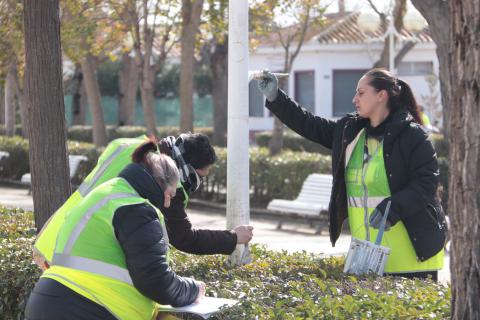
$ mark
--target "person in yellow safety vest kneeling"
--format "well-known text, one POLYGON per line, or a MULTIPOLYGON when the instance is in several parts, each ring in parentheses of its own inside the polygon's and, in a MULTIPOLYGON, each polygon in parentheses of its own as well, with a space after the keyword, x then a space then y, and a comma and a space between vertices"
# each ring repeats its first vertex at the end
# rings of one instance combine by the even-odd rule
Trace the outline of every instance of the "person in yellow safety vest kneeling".
MULTIPOLYGON (((186 210, 190 194, 196 191, 216 160, 216 154, 205 134, 182 134, 177 137, 170 136, 162 139, 155 144, 159 152, 167 155, 174 160, 180 173, 180 180, 178 187, 169 207, 163 207, 159 208, 163 213, 171 245, 182 251, 195 254, 231 254, 237 245, 248 243, 253 235, 253 226, 240 225, 231 230, 218 230, 194 229, 187 215, 186 210)), ((135 138, 122 138, 114 140, 109 144, 99 158, 96 166, 88 175, 79 187, 69 198, 49 219, 40 232, 35 243, 33 252, 34 260, 43 270, 52 262, 55 239, 58 231, 63 222, 66 212, 68 212, 97 186, 106 181, 117 176, 121 170, 131 162, 131 157, 134 150, 147 140, 146 135, 135 138)))
POLYGON ((156 303, 178 306, 188 305, 202 298, 205 293, 205 283, 178 276, 171 269, 168 262, 168 238, 162 213, 158 208, 169 207, 171 198, 175 196, 176 189, 179 179, 179 172, 174 161, 166 155, 158 154, 155 142, 149 141, 137 148, 132 157, 134 162, 121 171, 118 177, 110 180, 96 187, 82 200, 68 211, 56 235, 53 256, 49 267, 41 276, 29 298, 25 312, 26 319, 35 320, 54 319, 153 319, 156 314, 156 303))

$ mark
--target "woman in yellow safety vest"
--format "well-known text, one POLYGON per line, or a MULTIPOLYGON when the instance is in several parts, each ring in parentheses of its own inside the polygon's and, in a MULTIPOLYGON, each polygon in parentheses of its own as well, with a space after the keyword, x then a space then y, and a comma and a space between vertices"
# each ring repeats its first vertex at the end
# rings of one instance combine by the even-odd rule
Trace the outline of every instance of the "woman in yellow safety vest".
POLYGON ((151 140, 139 146, 132 155, 133 163, 125 167, 118 176, 101 184, 94 189, 65 215, 65 219, 59 230, 55 232, 55 248, 50 266, 42 275, 31 294, 26 307, 25 314, 26 319, 153 319, 156 313, 156 303, 178 306, 188 305, 203 297, 205 293, 205 283, 178 276, 171 269, 168 262, 168 238, 162 214, 158 208, 170 206, 170 199, 174 196, 179 180, 179 172, 174 161, 170 157, 157 153, 157 145, 151 140))
POLYGON ((278 81, 275 75, 265 70, 258 84, 260 89, 267 99, 266 107, 285 124, 299 134, 332 150, 332 164, 333 184, 329 209, 331 242, 333 246, 339 236, 344 220, 348 217, 350 231, 354 237, 373 241, 376 237, 381 219, 386 212, 387 202, 392 201, 387 218, 388 231, 384 234, 382 245, 392 249, 385 268, 387 274, 400 276, 437 279, 438 270, 443 267, 443 248, 446 236, 446 225, 443 211, 436 197, 439 173, 435 150, 421 126, 422 122, 415 98, 409 85, 384 69, 373 69, 362 75, 352 100, 356 111, 337 120, 330 120, 315 115, 300 106, 278 88, 278 81))

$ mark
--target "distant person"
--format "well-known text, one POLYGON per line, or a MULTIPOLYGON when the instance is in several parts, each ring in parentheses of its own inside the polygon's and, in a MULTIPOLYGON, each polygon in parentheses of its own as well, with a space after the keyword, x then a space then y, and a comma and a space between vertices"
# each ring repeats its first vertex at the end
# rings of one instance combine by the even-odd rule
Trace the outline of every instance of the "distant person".
MULTIPOLYGON (((164 216, 170 242, 173 246, 182 251, 195 254, 231 254, 235 248, 237 244, 247 244, 253 236, 253 227, 244 225, 237 226, 232 230, 216 230, 194 229, 188 217, 186 210, 190 195, 199 188, 203 180, 209 173, 211 167, 217 159, 215 152, 206 135, 187 133, 176 137, 171 136, 156 142, 156 150, 171 157, 175 162, 180 173, 180 181, 175 194, 168 207, 160 207, 164 216)), ((136 138, 122 138, 114 140, 109 144, 99 158, 96 166, 85 179, 79 187, 43 227, 34 246, 34 260, 43 269, 47 268, 53 257, 53 246, 59 228, 63 222, 66 213, 97 186, 106 181, 117 176, 121 170, 131 163, 131 158, 133 151, 147 140, 146 135, 136 138)))
POLYGON ((425 278, 429 276, 436 280, 443 263, 446 233, 445 218, 441 207, 436 198, 438 182, 438 166, 435 150, 421 126, 422 122, 414 96, 408 84, 384 69, 371 69, 359 80, 353 100, 356 111, 336 121, 323 118, 309 112, 278 88, 278 80, 270 71, 264 71, 263 79, 259 81, 259 88, 267 98, 266 107, 285 124, 299 134, 332 150, 333 185, 329 208, 331 241, 334 246, 340 234, 343 222, 347 217, 353 238, 375 240, 380 222, 386 210, 387 203, 391 200, 391 206, 387 221, 388 229, 381 244, 392 249, 385 268, 386 274, 407 277, 425 278))
POLYGON ((419 105, 419 113, 421 117, 423 124, 423 129, 424 127, 425 131, 435 133, 439 132, 438 128, 434 127, 431 122, 430 119, 426 113, 424 107, 421 105, 419 105))
POLYGON ((156 313, 156 303, 178 306, 188 305, 202 298, 205 294, 205 283, 178 276, 170 268, 168 258, 168 240, 161 208, 169 206, 170 199, 174 197, 179 179, 179 172, 173 160, 165 155, 155 153, 156 145, 153 141, 142 144, 133 154, 133 163, 122 170, 119 176, 96 187, 74 207, 67 211, 54 243, 54 255, 49 267, 42 275, 31 294, 26 307, 25 316, 28 320, 87 319, 152 319, 156 313))

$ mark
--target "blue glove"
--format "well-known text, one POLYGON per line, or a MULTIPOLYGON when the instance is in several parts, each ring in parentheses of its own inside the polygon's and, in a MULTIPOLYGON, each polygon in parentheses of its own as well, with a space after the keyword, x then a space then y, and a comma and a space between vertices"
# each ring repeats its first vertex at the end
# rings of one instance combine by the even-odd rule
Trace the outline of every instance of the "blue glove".
POLYGON ((278 80, 276 76, 268 70, 266 69, 262 71, 263 75, 261 79, 257 80, 258 85, 259 89, 265 96, 267 100, 271 102, 275 100, 278 94, 278 80))
MULTIPOLYGON (((385 212, 388 201, 392 201, 390 197, 383 200, 374 210, 369 219, 369 224, 371 228, 379 229, 382 220, 385 212)), ((385 231, 387 231, 393 226, 400 220, 400 216, 390 207, 385 225, 385 231)))

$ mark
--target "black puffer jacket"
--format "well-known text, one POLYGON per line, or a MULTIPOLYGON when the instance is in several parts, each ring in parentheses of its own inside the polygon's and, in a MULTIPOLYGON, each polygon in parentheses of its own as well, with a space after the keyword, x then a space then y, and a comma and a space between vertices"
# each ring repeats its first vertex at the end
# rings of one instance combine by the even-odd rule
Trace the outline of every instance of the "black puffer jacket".
MULTIPOLYGON (((435 150, 427 135, 406 110, 402 109, 395 112, 392 117, 391 122, 387 124, 384 139, 384 161, 390 189, 392 194, 391 198, 392 202, 391 209, 399 215, 406 228, 419 260, 423 261, 433 256, 443 248, 446 236, 446 225, 443 211, 436 198, 439 172, 435 150)), ((314 115, 302 108, 279 89, 277 99, 272 102, 267 101, 266 106, 271 111, 286 125, 299 134, 332 150, 332 163, 333 185, 329 208, 331 242, 333 246, 340 235, 342 225, 348 214, 346 187, 344 177, 346 147, 368 123, 367 119, 360 118, 357 113, 349 114, 337 121, 328 120, 314 115)))
MULTIPOLYGON (((116 211, 113 218, 113 224, 116 236, 124 252, 129 273, 136 288, 145 296, 161 304, 169 304, 173 306, 184 306, 194 302, 198 294, 198 288, 192 279, 183 278, 175 274, 168 265, 166 256, 168 248, 166 242, 164 233, 158 219, 156 211, 149 204, 137 204, 120 207, 116 211)), ((163 193, 156 181, 148 174, 143 166, 138 164, 130 164, 118 175, 123 178, 137 191, 140 196, 149 200, 156 208, 162 208, 164 200, 163 193)))

